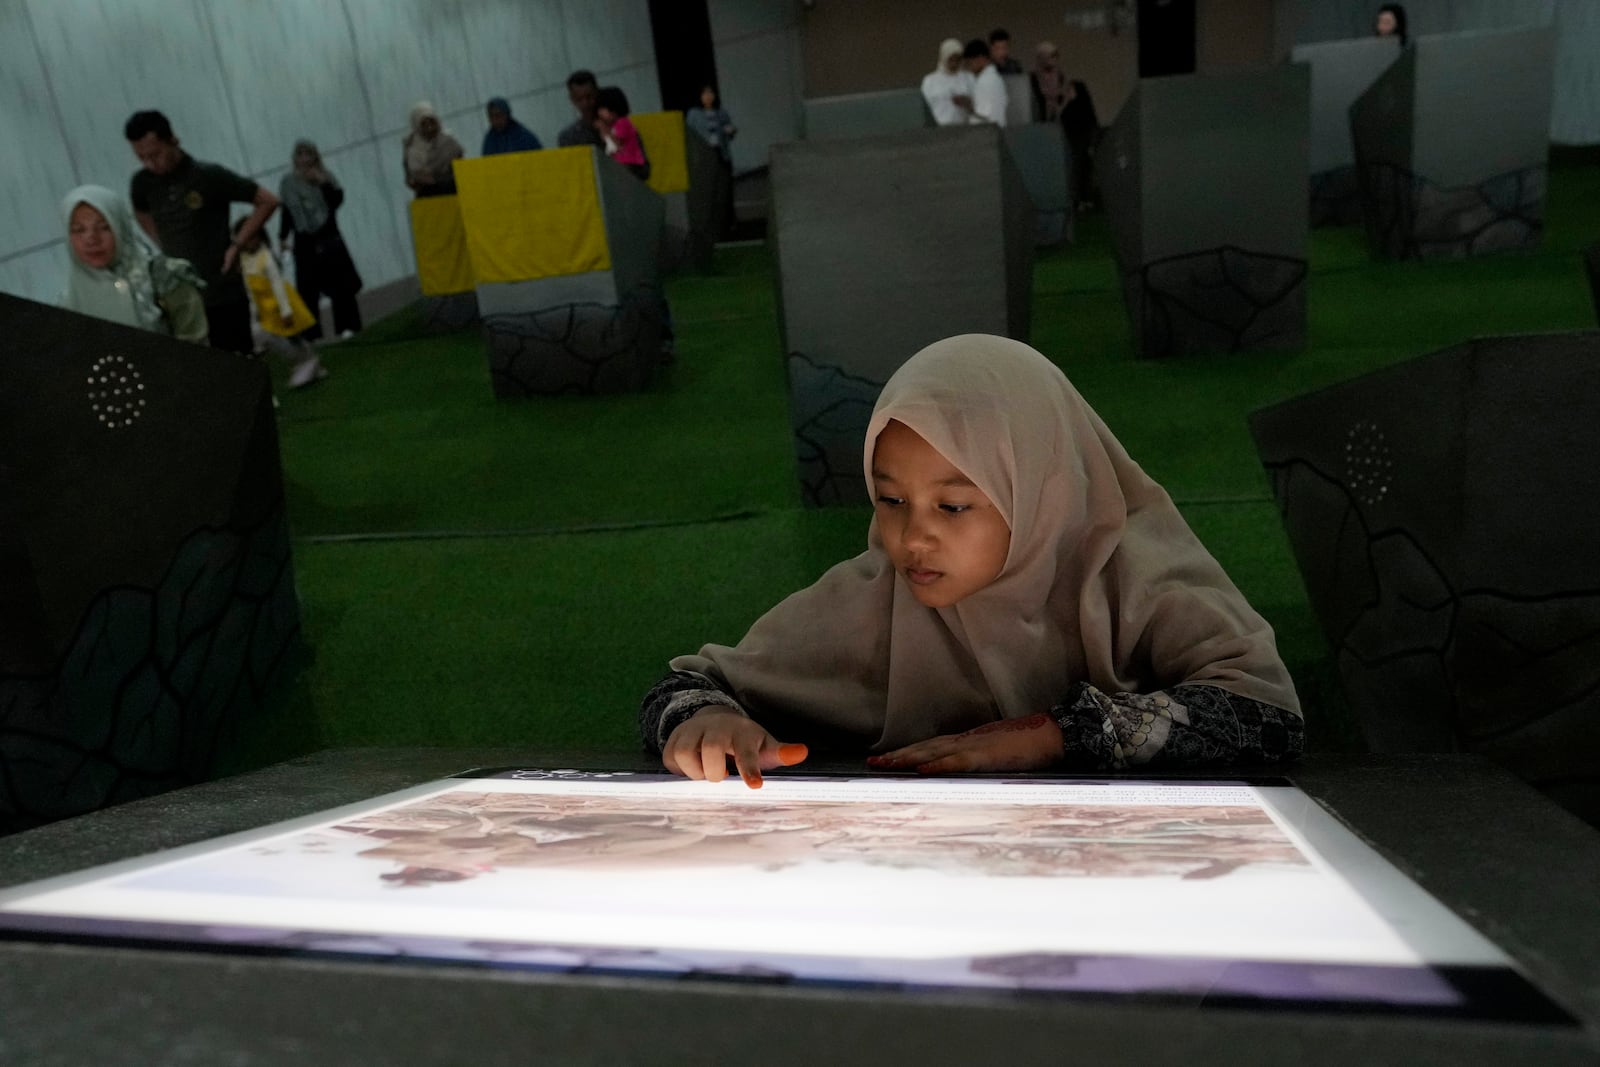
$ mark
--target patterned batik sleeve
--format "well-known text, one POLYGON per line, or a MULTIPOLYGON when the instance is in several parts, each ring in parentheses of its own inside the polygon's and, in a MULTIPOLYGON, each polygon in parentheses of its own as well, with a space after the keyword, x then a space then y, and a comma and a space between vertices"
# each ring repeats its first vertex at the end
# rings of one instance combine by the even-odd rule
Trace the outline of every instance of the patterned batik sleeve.
POLYGON ((1050 713, 1062 730, 1066 764, 1116 770, 1148 766, 1189 766, 1224 763, 1276 762, 1297 757, 1303 749, 1304 722, 1298 714, 1238 695, 1215 685, 1181 685, 1153 694, 1107 693, 1081 682, 1050 713))
POLYGON ((674 729, 702 708, 711 705, 723 705, 744 715, 744 710, 733 697, 708 676, 688 671, 674 671, 661 680, 647 692, 639 712, 640 733, 646 748, 653 753, 659 754, 674 729))

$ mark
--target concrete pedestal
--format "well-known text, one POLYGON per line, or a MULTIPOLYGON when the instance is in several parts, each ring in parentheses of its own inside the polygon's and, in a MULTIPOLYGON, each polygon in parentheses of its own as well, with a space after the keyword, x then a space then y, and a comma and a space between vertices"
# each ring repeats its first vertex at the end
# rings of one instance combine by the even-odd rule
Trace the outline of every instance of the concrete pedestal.
POLYGON ((1349 120, 1349 107, 1400 55, 1400 42, 1393 36, 1360 38, 1296 46, 1290 55, 1294 62, 1307 64, 1311 68, 1310 107, 1310 225, 1355 225, 1362 220, 1360 185, 1355 167, 1349 120))
POLYGON ((807 99, 802 102, 804 137, 809 141, 847 139, 893 134, 934 125, 920 89, 912 88, 807 99))
POLYGON ((1597 321, 1600 321, 1600 240, 1586 247, 1584 254, 1585 269, 1588 280, 1597 321))
POLYGON ((666 318, 659 280, 661 240, 665 210, 662 196, 592 147, 457 162, 456 169, 477 279, 476 294, 487 346, 492 385, 497 398, 634 391, 649 385, 660 362, 666 318), (521 201, 533 207, 511 214, 474 198, 506 194, 496 177, 522 182, 535 193, 521 201), (474 165, 494 164, 504 157, 526 172, 506 176, 473 174, 474 165))
POLYGON ((1008 127, 1004 131, 1005 144, 1022 178, 1035 210, 1034 241, 1039 246, 1054 246, 1072 240, 1076 228, 1070 188, 1070 153, 1060 123, 1029 123, 1008 127))
POLYGON ((1371 746, 1378 751, 1476 751, 1495 759, 1600 824, 1600 554, 1594 550, 1594 530, 1600 526, 1600 430, 1583 399, 1600 393, 1600 332, 1483 338, 1258 411, 1250 423, 1314 610, 1332 646, 1346 693, 1371 746))
POLYGON ((1350 120, 1369 242, 1375 255, 1390 258, 1451 258, 1537 246, 1542 230, 1555 43, 1553 29, 1539 27, 1419 37, 1350 108, 1350 120))
POLYGON ((808 506, 866 501, 860 458, 865 428, 880 387, 903 361, 931 342, 957 333, 984 332, 1027 339, 1029 326, 1034 210, 1023 181, 995 126, 938 128, 848 141, 805 142, 777 145, 772 152, 773 227, 783 340, 789 364, 790 406, 802 494, 808 506))
POLYGON ((687 241, 685 260, 689 269, 704 272, 711 270, 715 244, 732 226, 733 192, 731 167, 718 152, 690 130, 685 142, 690 185, 686 197, 686 219, 687 241))
POLYGON ((1307 140, 1309 69, 1300 64, 1268 70, 1224 75, 1180 76, 1141 80, 1096 151, 1098 178, 1130 317, 1136 355, 1147 358, 1260 348, 1293 349, 1303 346, 1305 331, 1307 140))
POLYGON ((258 711, 288 671, 300 631, 273 408, 265 367, 251 360, 0 294, 0 329, 8 354, 0 364, 0 832, 77 814, 204 779, 241 718, 258 711))
POLYGON ((478 326, 479 314, 465 230, 456 196, 415 198, 409 206, 414 256, 417 264, 417 279, 422 295, 418 305, 419 326, 426 334, 457 332, 478 326))

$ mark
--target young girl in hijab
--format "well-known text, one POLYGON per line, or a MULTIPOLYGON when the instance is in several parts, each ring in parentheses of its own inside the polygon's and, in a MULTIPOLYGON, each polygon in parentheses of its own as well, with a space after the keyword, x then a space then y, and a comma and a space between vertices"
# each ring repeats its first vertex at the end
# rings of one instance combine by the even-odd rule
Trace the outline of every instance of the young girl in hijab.
POLYGON ((413 107, 410 113, 410 132, 403 141, 406 182, 418 198, 454 194, 456 187, 451 166, 452 160, 464 157, 464 150, 456 139, 443 127, 436 111, 430 103, 423 101, 413 107))
MULTIPOLYGON (((261 330, 280 340, 291 368, 288 383, 289 389, 299 388, 326 377, 327 373, 309 339, 316 320, 297 291, 284 281, 279 265, 263 231, 259 230, 247 240, 240 242, 239 264, 261 330)), ((233 227, 236 242, 247 219, 240 219, 233 227)))
POLYGON ((804 759, 809 741, 870 754, 869 766, 926 773, 1133 767, 1283 759, 1301 751, 1303 728, 1293 684, 1275 649, 1273 634, 1189 529, 1164 490, 1146 475, 1055 366, 1020 341, 969 334, 934 343, 904 364, 885 385, 868 426, 863 466, 875 504, 866 550, 767 612, 736 647, 713 645, 671 661, 672 672, 647 694, 640 715, 644 739, 671 772, 722 781, 730 759, 747 784, 759 787, 762 771, 804 759))
POLYGON ((136 225, 131 207, 121 195, 101 186, 87 185, 72 190, 60 203, 70 249, 68 283, 60 305, 79 313, 205 345, 209 337, 198 272, 185 260, 168 257, 158 252, 136 225))
MULTIPOLYGON (((356 297, 364 285, 339 229, 336 214, 344 199, 344 191, 332 173, 324 166, 317 146, 309 140, 296 141, 292 154, 292 170, 280 181, 281 217, 279 238, 285 251, 293 249, 296 285, 309 309, 319 309, 322 294, 330 297, 336 334, 347 338, 361 329, 362 321, 356 297)), ((315 340, 321 337, 320 325, 313 322, 307 339, 315 340)))

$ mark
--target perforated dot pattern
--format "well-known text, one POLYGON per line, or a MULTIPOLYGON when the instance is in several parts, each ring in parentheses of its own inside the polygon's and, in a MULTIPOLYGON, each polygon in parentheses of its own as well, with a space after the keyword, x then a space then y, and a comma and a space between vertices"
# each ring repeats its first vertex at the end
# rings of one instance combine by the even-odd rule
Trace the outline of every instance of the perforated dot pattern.
POLYGON ((95 360, 86 379, 87 397, 91 412, 102 426, 109 430, 119 430, 132 426, 146 408, 145 386, 139 373, 130 360, 123 356, 114 354, 103 356, 95 360))
POLYGON ((1392 482, 1394 468, 1391 450, 1380 427, 1374 422, 1362 420, 1353 424, 1347 432, 1344 453, 1346 484, 1360 502, 1369 506, 1378 504, 1385 499, 1392 482))

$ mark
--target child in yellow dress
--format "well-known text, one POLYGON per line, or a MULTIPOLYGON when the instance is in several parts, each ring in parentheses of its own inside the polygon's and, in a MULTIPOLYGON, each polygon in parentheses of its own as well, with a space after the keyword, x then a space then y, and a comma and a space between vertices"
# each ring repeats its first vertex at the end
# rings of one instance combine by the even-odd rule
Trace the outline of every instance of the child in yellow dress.
MULTIPOLYGON (((299 388, 326 377, 327 372, 305 334, 317 321, 293 286, 283 278, 281 269, 264 233, 259 231, 240 244, 240 268, 261 328, 270 335, 283 341, 282 351, 292 366, 287 385, 292 389, 299 388)), ((233 227, 236 241, 246 219, 242 219, 233 227)))

